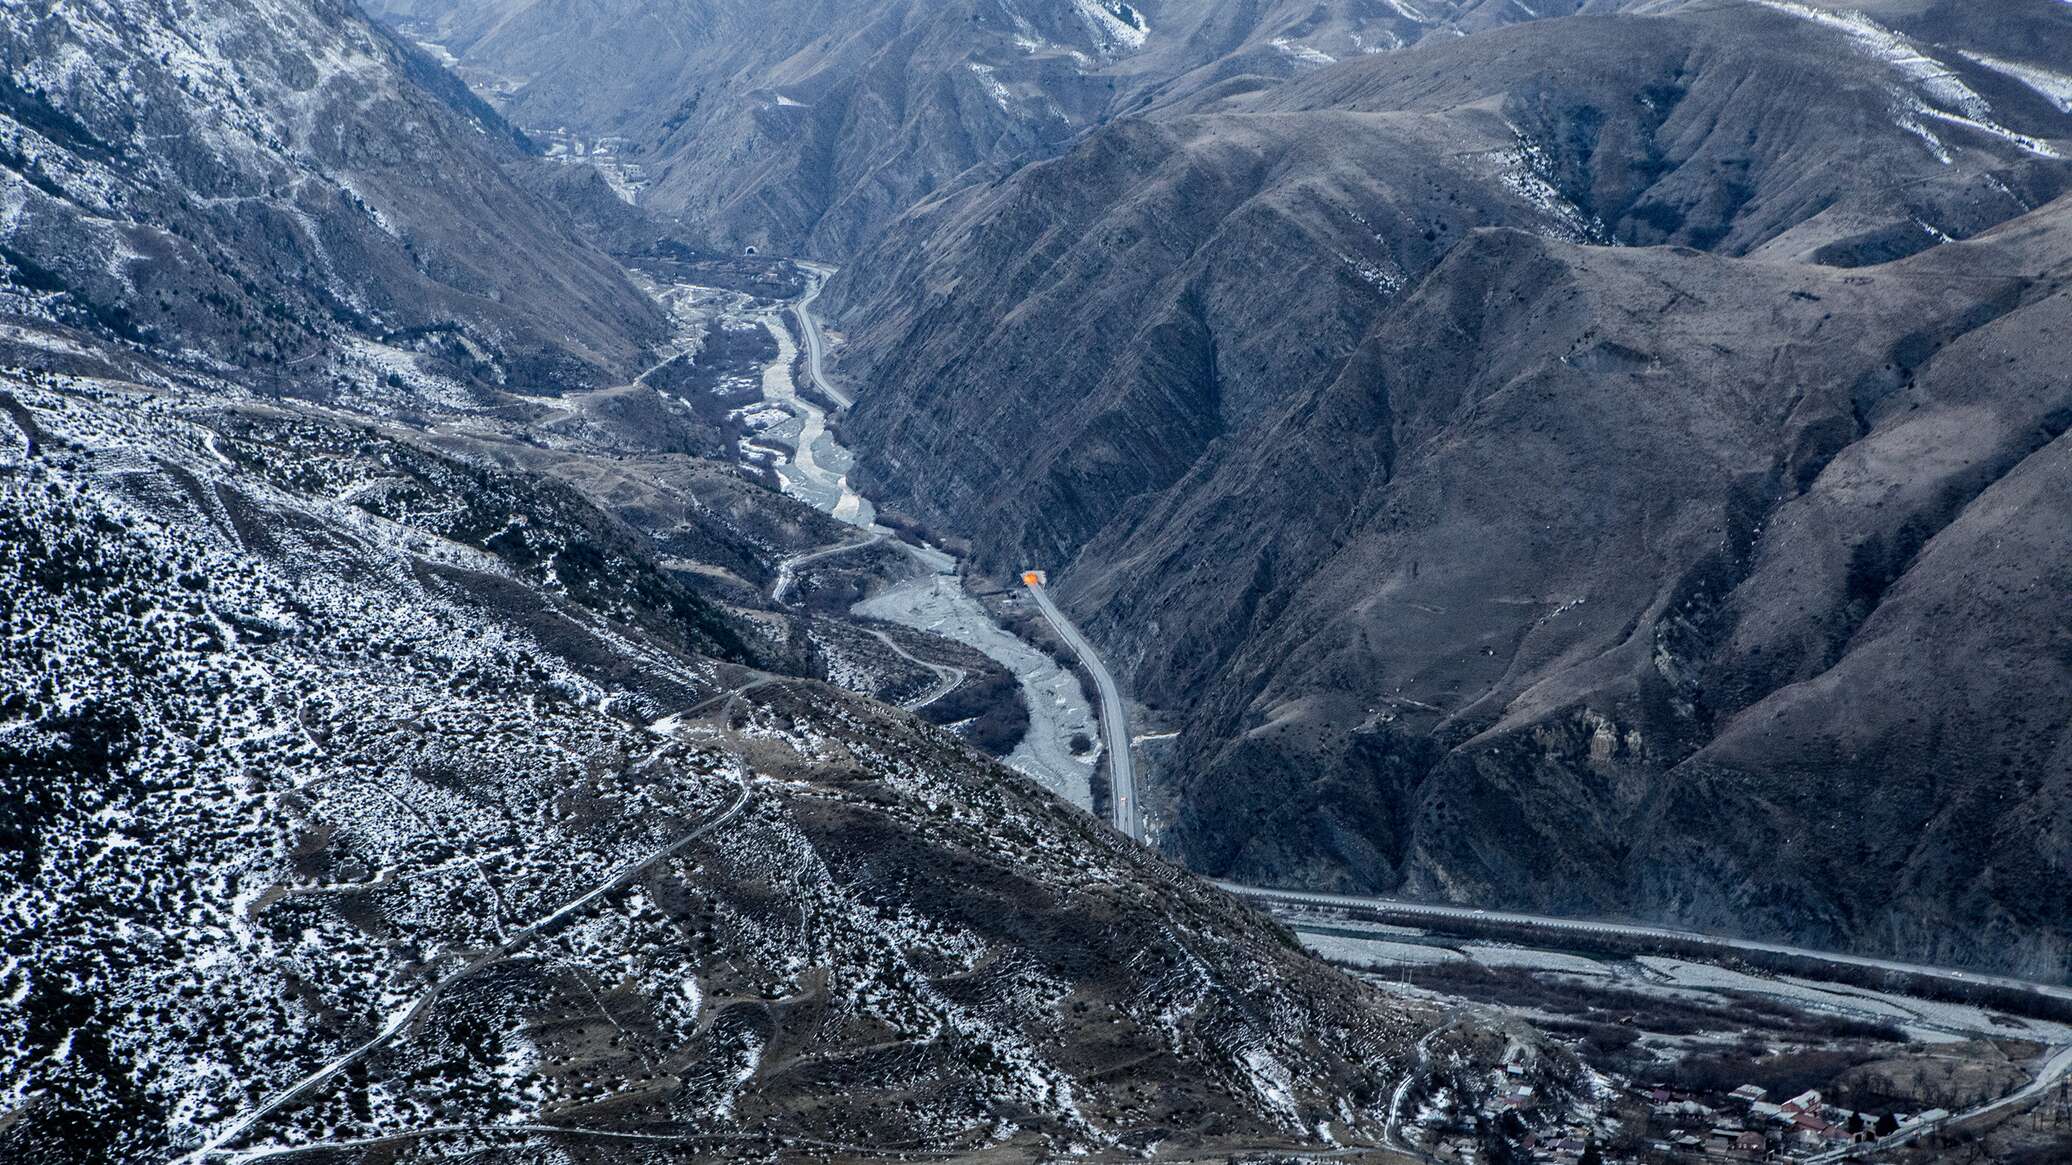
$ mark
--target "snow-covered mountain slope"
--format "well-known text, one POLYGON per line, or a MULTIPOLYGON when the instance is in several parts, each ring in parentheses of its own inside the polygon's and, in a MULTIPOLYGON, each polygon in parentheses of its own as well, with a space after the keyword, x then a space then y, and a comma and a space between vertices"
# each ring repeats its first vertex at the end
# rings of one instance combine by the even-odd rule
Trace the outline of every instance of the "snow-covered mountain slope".
POLYGON ((448 75, 338 0, 85 0, 79 3, 8 6, 0 15, 0 246, 8 311, 81 325, 208 366, 263 368, 265 377, 309 386, 326 378, 305 364, 345 335, 430 353, 467 380, 545 385, 600 382, 633 365, 664 321, 616 268, 498 168, 521 155, 511 130, 448 75))
POLYGON ((301 1145, 526 1160, 552 1146, 580 1161, 744 1150, 788 1156, 837 1148, 1240 1147, 1378 1139, 1411 1028, 1400 1008, 1309 960, 1268 923, 940 733, 885 707, 746 665, 728 615, 662 584, 645 552, 562 491, 451 461, 385 429, 306 406, 250 401, 226 383, 13 371, 0 384, 0 805, 0 861, 0 1156, 51 1161, 259 1161, 301 1145))
MULTIPOLYGON (((150 0, 0 10, 0 795, 0 1158, 60 1163, 265 1161, 311 1147, 388 1159, 464 1152, 498 1160, 819 1156, 832 1150, 1212 1152, 1378 1142, 1420 1020, 1304 955, 1283 932, 922 721, 804 676, 894 695, 917 684, 896 643, 768 600, 780 559, 836 539, 835 524, 714 457, 733 452, 732 379, 758 380, 770 355, 652 300, 505 171, 528 164, 504 124, 419 55, 329 0, 150 0)), ((773 268, 742 277, 774 295, 788 284, 773 268)))

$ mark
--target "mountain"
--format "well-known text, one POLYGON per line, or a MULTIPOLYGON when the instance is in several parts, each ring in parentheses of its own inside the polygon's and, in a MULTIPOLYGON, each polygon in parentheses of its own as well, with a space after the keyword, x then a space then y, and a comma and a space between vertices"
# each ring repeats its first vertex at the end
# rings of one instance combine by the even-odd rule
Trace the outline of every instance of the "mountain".
POLYGON ((678 216, 714 244, 843 259, 911 204, 971 179, 1056 152, 1089 128, 1121 114, 1190 100, 1202 92, 1253 90, 1349 56, 1373 53, 1467 27, 1527 18, 1522 6, 1426 0, 1415 5, 1356 0, 1231 5, 1217 0, 883 0, 859 4, 724 0, 379 0, 373 11, 440 49, 514 122, 611 171, 626 196, 659 213, 678 216))
POLYGON ((493 481, 410 442, 300 406, 234 401, 225 386, 9 373, 1 400, 9 438, 0 470, 0 584, 9 596, 0 749, 9 896, 0 938, 5 1156, 64 1161, 187 1159, 189 1151, 386 1146, 524 1160, 545 1144, 806 1152, 825 1146, 1266 1146, 1378 1138, 1412 1027, 1399 1008, 1305 957, 1273 925, 912 718, 822 686, 747 667, 729 616, 670 589, 637 544, 599 544, 604 517, 523 478, 493 481), (477 506, 497 513, 501 528, 454 522, 477 506))
POLYGON ((1922 141, 1924 95, 1904 72, 1821 24, 1749 4, 1684 16, 1563 19, 1339 65, 1224 110, 1120 121, 1088 136, 1065 156, 914 210, 829 288, 829 306, 850 333, 841 368, 865 399, 850 424, 887 499, 947 528, 990 529, 978 552, 990 568, 1068 557, 1142 493, 1174 482, 1211 439, 1242 431, 1268 404, 1333 375, 1370 321, 1473 227, 1506 224, 1565 239, 1779 253, 1829 262, 1860 262, 1981 230, 2051 199, 2072 176, 2060 149, 2019 129, 1967 131, 1961 153, 1922 141), (1801 117, 1810 105, 1834 111, 1832 118, 1801 117))
MULTIPOLYGON (((788 557, 838 540, 843 528, 737 465, 734 381, 760 379, 780 349, 673 294, 652 298, 581 234, 641 231, 595 210, 581 225, 542 194, 589 180, 541 172, 513 132, 423 56, 327 0, 189 0, 183 4, 51 5, 0 13, 5 264, 0 274, 0 1009, 0 1159, 56 1162, 190 1162, 298 1157, 626 1160, 627 1154, 792 1159, 883 1153, 1193 1157, 1383 1145, 1414 1065, 1436 1046, 1453 1078, 1506 1079, 1488 1040, 1322 966, 1281 929, 922 720, 822 680, 893 696, 914 669, 996 679, 980 661, 936 669, 889 637, 767 598, 788 557)), ((673 250, 686 270, 784 296, 796 274, 714 265, 673 250)), ((1550 1096, 1588 1083, 1564 1061, 1549 1068, 1550 1096)))
MULTIPOLYGON (((1993 22, 1948 44, 1918 41, 1860 16, 1831 16, 1806 4, 1687 5, 1650 18, 1584 16, 1453 41, 1310 76, 1269 96, 1266 108, 1438 112, 1496 100, 1518 133, 1540 149, 1547 179, 1622 244, 1669 243, 1739 255, 1758 248, 1837 266, 1898 258, 1945 236, 1965 237, 2047 201, 2064 189, 2066 108, 2003 71, 2029 69, 1966 47, 1993 41, 1993 22)), ((2040 67, 2050 62, 2046 38, 2022 53, 2040 67)), ((2059 15, 2052 32, 2062 42, 2067 22, 2059 15)))
POLYGON ((15 289, 10 312, 93 329, 161 352, 187 351, 198 368, 241 367, 302 391, 324 391, 348 351, 371 360, 429 357, 460 378, 488 385, 518 380, 536 388, 611 383, 666 334, 667 321, 615 263, 580 241, 565 218, 502 171, 522 156, 522 138, 420 52, 399 43, 347 3, 255 0, 192 6, 152 1, 14 7, 0 14, 0 258, 15 289))
POLYGON ((1079 595, 1153 704, 1184 708, 1172 847, 1195 865, 1246 880, 1311 881, 1574 913, 1659 919, 2063 979, 2063 914, 2027 888, 2066 869, 2061 824, 2068 787, 2063 699, 2072 681, 2059 605, 2072 559, 2061 503, 2072 399, 2049 354, 2065 328, 2069 200, 1997 230, 1890 266, 1852 270, 1644 249, 1592 250, 1496 230, 1465 242, 1372 334, 1329 387, 1291 403, 1244 443, 1226 443, 1151 506, 1124 546, 1103 536, 1079 559, 1079 595))
POLYGON ((1644 917, 2066 979, 2065 917, 2025 888, 2065 869, 2061 584, 2067 547, 2048 483, 2067 404, 2053 375, 2072 119, 2059 97, 2072 17, 2061 5, 1889 4, 1872 17, 1783 2, 1673 6, 1544 20, 1333 65, 1254 93, 1213 94, 1096 128, 1062 155, 918 205, 847 266, 826 299, 846 338, 836 366, 860 402, 844 422, 873 495, 935 528, 973 532, 975 562, 992 572, 1040 565, 1139 698, 1181 730, 1174 756, 1152 783, 1171 851, 1199 870, 1245 880, 1424 894, 1473 903, 1644 917), (1962 566, 1997 544, 2013 583, 1987 591, 1962 566))

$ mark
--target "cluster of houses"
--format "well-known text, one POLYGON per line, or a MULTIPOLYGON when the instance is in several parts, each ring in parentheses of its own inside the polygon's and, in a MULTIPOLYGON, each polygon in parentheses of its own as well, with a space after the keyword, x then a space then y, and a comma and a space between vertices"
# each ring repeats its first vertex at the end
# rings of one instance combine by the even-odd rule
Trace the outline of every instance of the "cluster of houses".
POLYGON ((1650 1143, 1658 1157, 1731 1160, 1796 1159, 1814 1156, 1855 1143, 1877 1140, 1907 1127, 1940 1125, 1950 1113, 1936 1108, 1902 1120, 1892 1115, 1863 1114, 1825 1102, 1819 1090, 1808 1090, 1781 1102, 1771 1102, 1765 1089, 1749 1083, 1732 1091, 1724 1108, 1702 1104, 1696 1097, 1659 1086, 1642 1090, 1651 1112, 1651 1127, 1669 1130, 1667 1135, 1650 1143))
MULTIPOLYGON (((1782 1162, 1807 1161, 1857 1143, 1877 1141, 1900 1131, 1939 1127, 1951 1114, 1938 1108, 1906 1118, 1857 1112, 1826 1102, 1819 1090, 1809 1090, 1781 1101, 1772 1101, 1764 1088, 1748 1083, 1725 1095, 1689 1093, 1657 1085, 1632 1090, 1649 1110, 1646 1139, 1638 1144, 1618 1136, 1620 1121, 1607 1121, 1598 1126, 1559 1119, 1548 1128, 1545 1109, 1521 1065, 1509 1064, 1480 1110, 1482 1118, 1510 1128, 1514 1143, 1538 1165, 1681 1165, 1688 1163, 1782 1162)), ((1446 1165, 1480 1165, 1476 1147, 1441 1136, 1435 1139, 1431 1156, 1446 1165)), ((1438 1132, 1438 1120, 1421 1121, 1438 1132)))
POLYGON ((1496 1074, 1493 1090, 1482 1099, 1478 1112, 1480 1121, 1451 1118, 1432 1112, 1420 1121, 1430 1139, 1425 1157, 1442 1165, 1483 1165, 1489 1159, 1476 1127, 1493 1124, 1533 1161, 1554 1165, 1612 1165, 1613 1158, 1602 1148, 1619 1125, 1614 1121, 1599 1125, 1579 1121, 1575 1113, 1557 1117, 1532 1080, 1533 1066, 1523 1059, 1511 1057, 1496 1074))

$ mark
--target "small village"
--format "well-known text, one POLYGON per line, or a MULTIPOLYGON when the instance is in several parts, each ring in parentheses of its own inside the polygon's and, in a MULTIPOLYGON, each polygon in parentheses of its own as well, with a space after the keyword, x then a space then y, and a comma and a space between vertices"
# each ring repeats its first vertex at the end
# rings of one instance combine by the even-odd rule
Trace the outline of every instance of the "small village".
POLYGON ((1641 1093, 1649 1106, 1649 1137, 1642 1161, 1676 1161, 1698 1159, 1806 1160, 1823 1157, 1848 1145, 1878 1140, 1905 1131, 1918 1133, 1939 1128, 1951 1115, 1940 1107, 1911 1114, 1857 1112, 1826 1102, 1818 1090, 1809 1090, 1780 1101, 1772 1100, 1761 1087, 1750 1084, 1735 1089, 1721 1106, 1710 1105, 1691 1094, 1654 1086, 1641 1093))
POLYGON ((1429 1109, 1419 1124, 1430 1138, 1427 1160, 1464 1165, 1512 1165, 1528 1161, 1548 1165, 1679 1165, 1702 1162, 1829 1162, 1857 1157, 1850 1147, 1888 1141, 1893 1150, 1919 1136, 1945 1127, 1953 1114, 1938 1107, 1914 1113, 1861 1113, 1826 1101, 1818 1089, 1775 1100, 1760 1086, 1747 1083, 1722 1096, 1644 1084, 1610 1089, 1602 1112, 1588 1113, 1534 1084, 1532 1067, 1514 1061, 1503 1068, 1506 1079, 1478 1111, 1479 1124, 1501 1134, 1501 1149, 1448 1135, 1465 1127, 1459 1116, 1429 1109))

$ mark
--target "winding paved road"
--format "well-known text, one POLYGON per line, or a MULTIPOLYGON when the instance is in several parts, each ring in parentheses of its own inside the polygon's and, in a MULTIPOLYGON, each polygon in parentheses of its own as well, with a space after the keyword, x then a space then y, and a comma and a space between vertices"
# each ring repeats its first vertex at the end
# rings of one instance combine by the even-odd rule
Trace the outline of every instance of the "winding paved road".
POLYGON ((2055 1050, 2042 1066, 2034 1080, 2019 1090, 1934 1123, 1903 1128, 1891 1136, 1847 1146, 1807 1159, 1807 1165, 1824 1165, 1899 1148, 1928 1133, 1950 1131, 2006 1111, 2044 1094, 2072 1075, 2072 1044, 2055 1050))
POLYGON ((963 684, 968 675, 964 669, 927 660, 914 655, 894 641, 890 635, 881 630, 872 630, 872 634, 897 656, 928 670, 935 676, 936 684, 931 690, 911 701, 902 703, 901 707, 908 711, 917 711, 938 701, 963 684))
POLYGON ((1096 651, 1049 597, 1043 583, 1031 583, 1027 588, 1047 621, 1072 650, 1095 681, 1101 704, 1100 718, 1111 781, 1111 807, 1115 827, 1136 842, 1144 841, 1144 831, 1135 779, 1126 712, 1116 682, 1096 651))
POLYGON ((818 297, 835 268, 811 262, 796 261, 796 265, 808 275, 808 290, 790 306, 804 340, 809 377, 816 386, 842 409, 848 409, 854 402, 833 386, 831 381, 824 373, 825 344, 821 332, 809 314, 811 305, 818 297))

